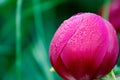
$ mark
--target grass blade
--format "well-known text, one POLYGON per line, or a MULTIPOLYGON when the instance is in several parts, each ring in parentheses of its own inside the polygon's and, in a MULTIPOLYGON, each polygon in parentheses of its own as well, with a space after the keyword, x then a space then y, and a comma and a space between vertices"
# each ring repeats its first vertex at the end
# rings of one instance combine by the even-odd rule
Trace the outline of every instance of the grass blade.
POLYGON ((21 56, 22 58, 21 53, 21 28, 20 30, 21 26, 21 14, 22 4, 22 0, 17 0, 16 9, 16 76, 17 80, 22 80, 21 77, 21 64, 22 66, 21 61, 21 56))

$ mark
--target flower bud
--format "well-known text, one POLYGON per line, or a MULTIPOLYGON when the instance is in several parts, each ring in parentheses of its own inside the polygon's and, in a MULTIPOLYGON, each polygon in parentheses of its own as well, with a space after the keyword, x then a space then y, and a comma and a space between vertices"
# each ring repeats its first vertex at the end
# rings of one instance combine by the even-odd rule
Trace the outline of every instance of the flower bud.
POLYGON ((52 65, 56 71, 60 76, 66 80, 91 80, 104 76, 108 73, 109 73, 116 63, 116 62, 118 58, 118 49, 119 51, 118 39, 115 31, 111 24, 108 21, 97 15, 92 13, 82 13, 73 16, 62 23, 56 32, 51 42, 49 51, 50 59, 52 65))
POLYGON ((117 32, 120 32, 120 0, 112 0, 112 1, 109 7, 109 20, 111 23, 115 28, 117 32))

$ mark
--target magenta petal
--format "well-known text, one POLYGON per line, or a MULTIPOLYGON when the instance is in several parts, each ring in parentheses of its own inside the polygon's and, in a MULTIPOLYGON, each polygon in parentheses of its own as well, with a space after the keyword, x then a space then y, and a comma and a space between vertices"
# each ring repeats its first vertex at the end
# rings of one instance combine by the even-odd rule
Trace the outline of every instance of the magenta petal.
POLYGON ((118 57, 119 50, 119 46, 118 39, 116 35, 117 35, 115 31, 112 26, 108 21, 104 20, 105 23, 108 31, 109 37, 109 39, 108 44, 109 42, 108 48, 106 52, 106 54, 101 64, 97 73, 97 75, 98 77, 103 76, 111 71, 115 64, 116 64, 118 57))
POLYGON ((50 60, 52 65, 56 71, 60 76, 66 80, 92 80, 98 77, 100 77, 105 76, 108 72, 112 71, 111 70, 114 66, 115 65, 118 58, 118 52, 119 48, 117 35, 114 29, 110 23, 99 16, 95 14, 89 13, 85 13, 81 14, 78 14, 74 16, 63 22, 63 23, 59 28, 55 34, 51 42, 50 47, 49 54, 50 52, 50 60))
POLYGON ((102 60, 104 57, 105 53, 107 49, 107 47, 106 49, 108 43, 107 42, 108 40, 106 36, 109 34, 105 33, 108 31, 102 27, 105 27, 104 22, 99 19, 99 17, 95 18, 97 17, 90 16, 84 17, 83 15, 83 19, 81 23, 81 24, 77 30, 67 43, 63 50, 61 54, 61 57, 64 62, 65 65, 70 72, 71 70, 71 74, 73 74, 76 79, 78 79, 82 77, 87 76, 87 78, 93 78, 94 75, 96 71, 100 64, 101 62, 102 64, 102 60), (89 20, 90 18, 90 21, 87 21, 87 19, 89 20), (81 29, 81 25, 83 26, 81 29), (102 26, 97 26, 100 25, 102 26), (88 24, 89 23, 91 24, 88 24))
POLYGON ((110 5, 109 8, 109 20, 116 30, 117 31, 119 32, 120 30, 120 0, 113 0, 110 5))
POLYGON ((53 61, 52 64, 53 63, 57 63, 55 62, 54 61, 58 61, 57 60, 57 59, 63 48, 66 44, 69 39, 73 34, 76 30, 78 26, 75 26, 72 24, 73 22, 71 17, 70 20, 68 20, 64 21, 62 25, 61 25, 57 31, 54 36, 54 38, 51 42, 50 47, 50 52, 49 50, 50 54, 50 58, 53 59, 50 61, 53 61))
POLYGON ((60 67, 58 66, 58 63, 62 63, 59 61, 57 61, 61 59, 58 59, 60 54, 62 50, 66 44, 67 42, 77 29, 79 27, 75 25, 78 24, 79 24, 81 20, 82 19, 77 18, 81 16, 79 15, 77 16, 73 17, 72 17, 68 20, 64 21, 63 23, 57 31, 54 36, 53 40, 51 41, 49 53, 50 53, 50 60, 54 68, 55 67, 56 68, 57 66, 57 70, 60 74, 59 70, 60 72, 59 68, 63 69, 61 67, 63 66, 60 67))
POLYGON ((69 80, 75 80, 75 78, 70 74, 68 70, 64 65, 62 59, 61 61, 60 55, 57 59, 57 61, 55 65, 54 63, 54 67, 58 74, 64 78, 64 79, 69 80))

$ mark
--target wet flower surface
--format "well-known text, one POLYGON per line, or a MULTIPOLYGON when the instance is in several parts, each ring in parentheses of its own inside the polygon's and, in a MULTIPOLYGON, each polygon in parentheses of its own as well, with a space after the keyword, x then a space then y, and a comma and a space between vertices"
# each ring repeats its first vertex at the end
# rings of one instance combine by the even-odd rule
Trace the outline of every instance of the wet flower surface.
POLYGON ((52 65, 56 71, 60 76, 66 80, 91 80, 104 76, 108 73, 109 73, 116 63, 118 56, 118 50, 119 52, 118 45, 118 39, 115 31, 111 24, 108 21, 97 15, 92 13, 82 13, 73 16, 62 23, 56 32, 51 42, 50 47, 49 54, 50 52, 50 60, 52 65))

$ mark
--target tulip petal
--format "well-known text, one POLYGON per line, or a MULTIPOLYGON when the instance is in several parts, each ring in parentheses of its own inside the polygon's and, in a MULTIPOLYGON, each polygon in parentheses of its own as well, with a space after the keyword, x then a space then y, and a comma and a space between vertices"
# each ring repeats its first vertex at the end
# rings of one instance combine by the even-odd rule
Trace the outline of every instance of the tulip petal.
POLYGON ((98 78, 99 77, 104 76, 104 75, 109 73, 112 69, 116 63, 116 62, 118 58, 119 48, 118 49, 119 46, 118 39, 116 35, 117 35, 115 31, 110 23, 107 22, 109 21, 104 20, 105 23, 108 31, 109 37, 108 41, 109 39, 108 43, 109 43, 107 51, 105 56, 101 64, 97 73, 98 78))
POLYGON ((111 24, 107 21, 103 19, 99 16, 95 14, 87 13, 81 13, 83 14, 78 14, 74 16, 73 16, 67 20, 64 21, 55 34, 51 42, 50 47, 49 54, 50 52, 50 60, 52 65, 58 74, 66 80, 92 80, 98 77, 101 77, 108 73, 114 66, 117 60, 118 56, 119 46, 116 32, 115 31, 111 24))
POLYGON ((57 59, 57 61, 55 65, 54 63, 55 69, 59 75, 62 75, 60 76, 67 80, 77 80, 71 75, 70 74, 68 70, 64 65, 63 61, 61 60, 60 55, 57 59))
MULTIPOLYGON (((78 18, 79 17, 81 16, 79 14, 78 16, 72 17, 69 19, 63 22, 63 23, 59 28, 55 34, 53 40, 51 41, 50 48, 50 52, 49 50, 50 56, 50 60, 54 68, 55 67, 58 65, 54 65, 60 62, 58 60, 60 59, 58 59, 60 54, 62 50, 66 44, 67 42, 77 29, 79 27, 75 25, 78 24, 79 24, 82 19, 78 18)), ((59 69, 58 67, 56 71, 59 71, 59 69)))
POLYGON ((120 29, 120 0, 113 0, 113 3, 112 1, 110 5, 109 8, 110 6, 109 11, 109 20, 115 28, 117 32, 118 31, 119 33, 120 29))
POLYGON ((97 69, 102 62, 103 57, 104 58, 108 43, 107 44, 108 39, 107 35, 109 35, 105 32, 107 32, 107 28, 106 30, 103 20, 98 17, 90 15, 91 16, 83 17, 82 16, 83 20, 81 23, 81 24, 77 30, 67 43, 63 50, 61 54, 61 57, 64 62, 65 65, 70 72, 71 70, 71 74, 74 75, 75 78, 78 79, 82 77, 88 76, 86 77, 88 78, 92 78, 94 75, 97 69), (81 27, 82 25, 82 29, 81 27))

